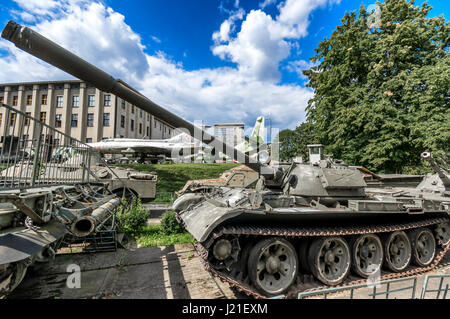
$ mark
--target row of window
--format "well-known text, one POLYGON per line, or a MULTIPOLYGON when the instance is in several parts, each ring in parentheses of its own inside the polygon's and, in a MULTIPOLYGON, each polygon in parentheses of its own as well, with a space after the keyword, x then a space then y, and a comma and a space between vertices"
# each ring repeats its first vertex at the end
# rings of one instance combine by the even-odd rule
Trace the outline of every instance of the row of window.
MULTIPOLYGON (((94 113, 87 113, 87 127, 94 127, 94 113)), ((62 114, 55 114, 55 127, 59 129, 62 125, 62 114)), ((104 113, 103 118, 103 126, 110 126, 110 113, 104 113)), ((78 123, 78 114, 72 114, 71 123, 71 127, 77 127, 78 123)), ((11 113, 10 118, 10 126, 14 126, 16 119, 16 113, 11 113)), ((40 112, 40 121, 45 123, 46 119, 46 112, 40 112)), ((30 118, 25 116, 24 121, 24 126, 30 126, 30 118)), ((0 126, 2 122, 2 113, 0 113, 0 126)), ((31 113, 26 111, 26 115, 31 117, 31 113)))
MULTIPOLYGON (((94 107, 95 105, 95 95, 88 95, 88 106, 90 107, 94 107)), ((73 95, 72 98, 72 107, 79 107, 79 96, 77 95, 73 95)), ((104 95, 104 106, 111 106, 111 95, 107 94, 109 95, 104 95)), ((63 96, 56 96, 56 107, 63 107, 63 96)), ((47 102, 47 96, 48 95, 44 94, 41 97, 41 104, 46 106, 47 102)), ((32 103, 32 95, 27 95, 26 101, 26 105, 31 105, 32 103)), ((18 96, 13 96, 12 106, 17 106, 18 104, 18 96)), ((0 98, 0 103, 4 103, 4 98, 2 95, 0 98)))

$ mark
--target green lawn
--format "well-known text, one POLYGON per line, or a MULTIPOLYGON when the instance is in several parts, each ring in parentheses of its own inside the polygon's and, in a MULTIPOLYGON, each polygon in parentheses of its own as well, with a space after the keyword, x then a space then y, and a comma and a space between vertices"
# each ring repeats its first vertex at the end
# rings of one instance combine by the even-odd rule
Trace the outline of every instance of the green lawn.
POLYGON ((158 174, 157 193, 159 193, 154 202, 170 202, 171 198, 169 194, 182 189, 187 181, 193 179, 202 179, 217 178, 225 171, 229 169, 241 165, 234 163, 191 163, 189 164, 128 164, 114 165, 117 166, 131 168, 141 171, 153 171, 158 174))
POLYGON ((190 234, 186 232, 177 234, 166 235, 161 233, 161 225, 146 225, 139 233, 136 237, 136 242, 141 247, 162 246, 185 243, 194 243, 194 238, 190 234))

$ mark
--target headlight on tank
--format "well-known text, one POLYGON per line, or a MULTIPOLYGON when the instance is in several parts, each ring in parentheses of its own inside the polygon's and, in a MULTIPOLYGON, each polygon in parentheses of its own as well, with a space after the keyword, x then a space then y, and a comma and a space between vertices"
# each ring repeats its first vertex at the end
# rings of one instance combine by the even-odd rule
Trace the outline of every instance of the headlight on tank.
POLYGON ((268 164, 270 161, 271 160, 269 154, 266 150, 265 150, 258 152, 258 162, 261 164, 268 164))

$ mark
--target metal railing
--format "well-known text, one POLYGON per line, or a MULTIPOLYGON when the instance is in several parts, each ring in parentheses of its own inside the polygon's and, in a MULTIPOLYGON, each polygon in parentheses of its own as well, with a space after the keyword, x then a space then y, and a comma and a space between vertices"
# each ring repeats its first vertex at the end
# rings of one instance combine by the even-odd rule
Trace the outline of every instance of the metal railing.
POLYGON ((450 274, 441 274, 439 275, 427 275, 425 278, 424 283, 422 288, 421 299, 429 299, 431 298, 427 298, 427 294, 432 293, 436 293, 435 297, 431 299, 446 299, 448 295, 450 299, 450 294, 448 294, 450 287, 449 288, 450 280, 450 274), (433 285, 437 284, 437 289, 428 287, 433 285))
MULTIPOLYGON (((92 172, 91 167, 100 163, 112 173, 118 180, 122 181, 124 187, 127 188, 124 181, 108 166, 98 151, 86 144, 44 123, 45 115, 41 114, 41 119, 39 120, 24 112, 2 103, 0 107, 0 190, 6 190, 23 189, 64 184, 68 185, 100 181, 92 172)), ((56 126, 61 126, 62 122, 56 122, 56 126)))
MULTIPOLYGON (((23 112, 5 104, 0 105, 0 131, 1 135, 0 146, 0 163, 2 167, 0 174, 0 190, 17 189, 65 184, 71 184, 90 181, 88 170, 90 168, 92 155, 94 155, 94 150, 87 145, 72 137, 48 125, 33 117, 28 113, 23 112)), ((41 120, 45 120, 45 115, 41 114, 41 120)))
POLYGON ((410 299, 413 299, 415 295, 417 278, 415 277, 409 277, 407 278, 403 278, 387 280, 378 282, 371 284, 363 284, 355 285, 344 287, 336 287, 312 291, 305 292, 301 292, 297 295, 298 299, 303 299, 308 297, 319 296, 323 296, 324 299, 327 299, 327 295, 342 292, 349 292, 350 294, 348 299, 354 299, 356 289, 365 288, 371 289, 373 291, 371 293, 367 293, 365 296, 375 299, 379 296, 384 296, 386 300, 393 294, 401 291, 405 291, 410 290, 411 294, 410 299), (392 284, 402 283, 403 282, 411 282, 413 283, 405 287, 393 288, 392 284))
MULTIPOLYGON (((390 297, 399 297, 403 299, 412 299, 416 298, 417 285, 418 281, 418 277, 417 276, 411 277, 387 280, 368 284, 361 284, 344 287, 335 287, 312 291, 302 292, 298 293, 298 299, 302 299, 314 297, 323 297, 324 300, 331 294, 336 294, 332 297, 348 299, 353 299, 356 297, 360 297, 366 299, 375 299, 382 296, 386 299, 390 297), (411 295, 394 296, 394 294, 403 291, 410 291, 411 295), (392 287, 397 284, 401 284, 402 286, 392 287), (337 293, 345 293, 345 295, 337 295, 337 293), (402 283, 407 283, 407 285, 403 285, 402 283), (368 288, 371 292, 366 291, 368 288), (358 289, 357 293, 354 291, 358 289)), ((450 274, 431 274, 425 276, 419 299, 450 299, 450 274)), ((270 298, 273 299, 282 299, 286 298, 285 294, 270 298)))

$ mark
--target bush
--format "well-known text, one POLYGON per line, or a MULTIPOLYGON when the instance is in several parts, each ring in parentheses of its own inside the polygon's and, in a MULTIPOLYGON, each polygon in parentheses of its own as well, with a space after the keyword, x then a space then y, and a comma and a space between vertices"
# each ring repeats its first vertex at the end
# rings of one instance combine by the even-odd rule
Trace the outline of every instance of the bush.
POLYGON ((139 197, 134 197, 130 205, 123 196, 122 200, 122 204, 118 211, 116 216, 119 225, 123 230, 126 234, 133 235, 139 233, 142 227, 146 225, 149 212, 144 206, 143 208, 141 201, 139 197))
POLYGON ((177 222, 175 212, 170 210, 168 210, 162 215, 161 222, 161 232, 166 235, 176 234, 181 233, 185 232, 184 231, 183 227, 177 222))

